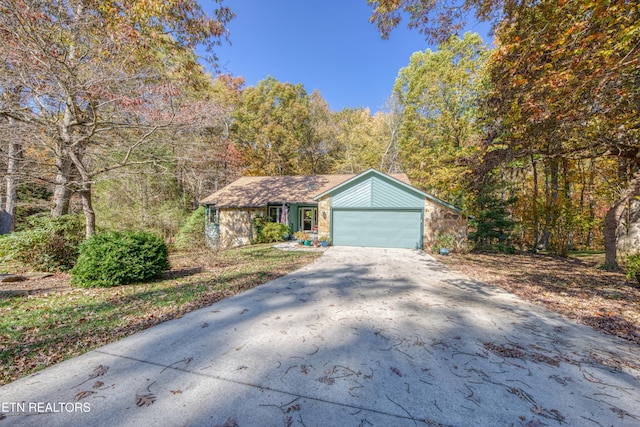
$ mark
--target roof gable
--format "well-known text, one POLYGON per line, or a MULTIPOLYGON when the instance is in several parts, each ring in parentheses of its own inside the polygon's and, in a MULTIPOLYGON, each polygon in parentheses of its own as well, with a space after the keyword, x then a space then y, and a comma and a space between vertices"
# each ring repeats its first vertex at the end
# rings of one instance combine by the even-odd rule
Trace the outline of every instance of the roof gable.
POLYGON ((357 181, 369 176, 375 175, 383 179, 386 179, 396 183, 408 191, 416 193, 423 197, 429 196, 427 194, 411 186, 408 182, 404 182, 390 175, 385 174, 372 168, 366 171, 354 176, 332 188, 330 188, 318 195, 313 199, 317 200, 330 193, 335 193, 352 184, 357 181))
POLYGON ((314 198, 314 200, 318 200, 328 194, 334 194, 342 190, 347 188, 363 178, 375 176, 379 178, 390 182, 410 193, 412 193, 420 197, 425 198, 442 205, 457 212, 462 213, 461 209, 439 199, 412 186, 407 182, 398 179, 391 175, 387 175, 372 168, 362 173, 354 176, 350 179, 346 180, 332 188, 326 190, 314 198))

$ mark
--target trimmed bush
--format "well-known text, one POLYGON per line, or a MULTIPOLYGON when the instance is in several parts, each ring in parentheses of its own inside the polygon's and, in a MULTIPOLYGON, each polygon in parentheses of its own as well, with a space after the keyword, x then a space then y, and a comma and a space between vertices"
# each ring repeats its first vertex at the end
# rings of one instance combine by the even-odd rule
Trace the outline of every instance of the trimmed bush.
POLYGON ((65 271, 71 269, 74 265, 78 256, 79 245, 83 241, 85 232, 84 227, 84 218, 80 215, 67 215, 55 218, 48 215, 30 217, 28 221, 28 229, 0 236, 0 261, 5 262, 15 262, 39 271, 65 271))
POLYGON ((626 277, 631 280, 636 280, 640 285, 640 253, 636 253, 634 254, 630 254, 626 256, 623 260, 623 266, 626 273, 626 277))
POLYGON ((290 229, 287 225, 279 223, 273 223, 269 222, 264 225, 259 231, 258 235, 256 239, 256 243, 273 243, 282 241, 286 239, 290 234, 290 229))
POLYGON ((204 248, 205 246, 205 207, 201 206, 193 212, 186 220, 184 224, 180 228, 175 241, 175 248, 182 250, 204 248))
POLYGON ((170 268, 168 258, 168 251, 167 247, 162 239, 150 233, 141 231, 135 232, 127 231, 125 232, 109 232, 95 235, 83 242, 80 248, 80 253, 76 265, 71 271, 71 284, 80 287, 106 287, 117 286, 157 278, 170 268))

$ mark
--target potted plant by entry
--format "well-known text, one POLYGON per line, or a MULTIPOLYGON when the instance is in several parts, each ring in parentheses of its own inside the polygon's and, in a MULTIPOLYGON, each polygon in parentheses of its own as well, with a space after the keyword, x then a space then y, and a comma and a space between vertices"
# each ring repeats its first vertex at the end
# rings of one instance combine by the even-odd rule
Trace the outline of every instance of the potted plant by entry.
POLYGON ((331 239, 327 236, 323 236, 319 238, 319 242, 320 241, 322 247, 326 247, 330 245, 331 239))
POLYGON ((304 244, 304 242, 310 239, 310 238, 309 234, 304 231, 298 231, 294 233, 294 238, 297 240, 298 244, 304 244))

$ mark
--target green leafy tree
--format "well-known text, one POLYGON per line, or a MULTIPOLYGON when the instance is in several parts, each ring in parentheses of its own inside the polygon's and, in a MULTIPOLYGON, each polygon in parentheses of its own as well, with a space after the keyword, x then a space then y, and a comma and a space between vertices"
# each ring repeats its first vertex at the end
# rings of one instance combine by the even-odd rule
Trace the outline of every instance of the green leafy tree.
POLYGON ((466 16, 473 13, 478 19, 492 22, 496 37, 496 47, 490 60, 491 94, 486 112, 493 128, 488 152, 504 151, 505 155, 488 157, 502 157, 508 162, 517 159, 539 157, 552 168, 548 176, 552 195, 561 193, 552 187, 559 181, 555 169, 559 160, 601 159, 607 156, 616 157, 620 174, 610 181, 617 190, 609 201, 604 223, 604 239, 607 264, 616 266, 620 232, 624 216, 633 217, 627 207, 640 192, 640 177, 637 160, 640 147, 640 86, 637 81, 640 57, 640 10, 635 1, 625 0, 614 2, 593 0, 579 1, 527 0, 523 1, 465 0, 458 2, 427 2, 419 0, 368 0, 373 7, 372 19, 385 37, 407 16, 410 27, 418 29, 430 40, 443 39, 462 28, 466 16))
POLYGON ((231 136, 237 150, 242 153, 247 175, 290 175, 311 173, 313 162, 309 157, 313 152, 310 148, 310 100, 302 84, 281 83, 271 76, 259 82, 255 87, 248 87, 243 91, 241 101, 233 116, 233 123, 231 127, 231 136))
POLYGON ((357 109, 345 109, 335 115, 339 131, 333 151, 334 156, 333 171, 337 173, 359 173, 369 168, 376 168, 380 166, 385 147, 384 141, 380 133, 379 120, 372 116, 369 109, 361 108, 357 109))
POLYGON ((487 51, 482 39, 477 34, 467 33, 462 40, 455 36, 439 46, 437 51, 416 52, 412 55, 408 66, 401 69, 395 82, 394 91, 402 107, 402 120, 399 133, 399 145, 401 164, 416 185, 445 199, 460 203, 464 196, 464 176, 468 168, 465 161, 477 151, 481 128, 478 109, 482 86, 482 71, 487 51))
POLYGON ((200 207, 191 213, 191 214, 180 228, 175 243, 175 247, 180 250, 199 249, 206 247, 205 236, 204 232, 205 228, 205 210, 204 206, 200 206, 200 207))
POLYGON ((307 135, 304 139, 304 144, 302 154, 302 159, 305 163, 302 168, 312 174, 317 174, 328 173, 331 168, 331 158, 329 154, 332 148, 335 147, 339 130, 335 115, 330 109, 328 104, 323 98, 319 91, 315 89, 310 96, 309 105, 310 109, 309 124, 306 128, 307 135))

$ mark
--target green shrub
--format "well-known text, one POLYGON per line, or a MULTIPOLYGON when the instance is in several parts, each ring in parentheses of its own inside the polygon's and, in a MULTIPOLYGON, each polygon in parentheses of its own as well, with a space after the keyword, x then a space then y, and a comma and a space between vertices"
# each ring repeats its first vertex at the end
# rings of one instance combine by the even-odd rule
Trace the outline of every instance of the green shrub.
POLYGON ((279 223, 273 223, 269 222, 259 229, 259 231, 255 243, 270 243, 279 242, 284 240, 288 237, 290 233, 290 229, 287 225, 279 223))
POLYGON ((458 246, 457 239, 455 234, 450 233, 448 234, 438 234, 434 243, 431 250, 435 253, 439 253, 441 248, 446 248, 451 251, 455 251, 458 246))
POLYGON ((261 215, 257 216, 252 219, 253 230, 253 234, 254 238, 252 239, 252 243, 261 243, 260 240, 262 233, 262 231, 267 223, 266 219, 261 215))
POLYGON ((156 278, 170 268, 168 260, 168 251, 167 247, 162 239, 150 233, 141 231, 136 232, 127 231, 123 232, 111 232, 95 235, 83 242, 80 248, 80 253, 76 265, 71 271, 71 284, 80 287, 111 287, 156 278))
POLYGON ((626 273, 626 277, 629 279, 636 279, 640 284, 640 253, 636 253, 634 254, 630 254, 626 256, 623 260, 623 266, 626 273))
POLYGON ((176 248, 181 250, 201 248, 205 247, 205 207, 201 206, 192 213, 186 220, 183 226, 180 228, 176 238, 175 245, 176 248))
POLYGON ((22 264, 32 269, 42 271, 65 271, 71 269, 74 265, 78 256, 78 248, 84 237, 84 218, 80 215, 66 215, 61 217, 53 218, 47 215, 29 217, 28 228, 22 231, 0 236, 0 258, 2 262, 13 262, 22 264))
POLYGON ((505 244, 500 243, 493 245, 493 247, 497 252, 512 255, 516 253, 516 249, 513 245, 509 244, 505 244))

